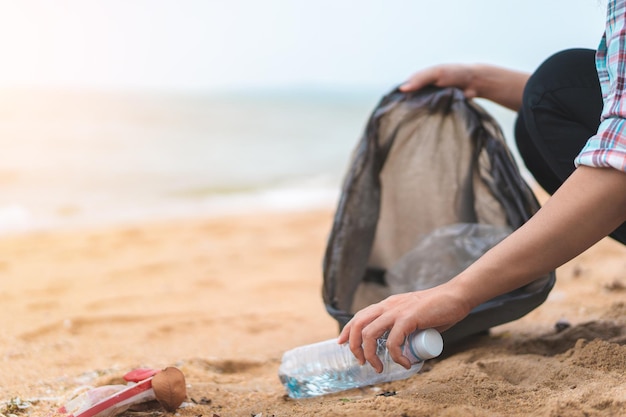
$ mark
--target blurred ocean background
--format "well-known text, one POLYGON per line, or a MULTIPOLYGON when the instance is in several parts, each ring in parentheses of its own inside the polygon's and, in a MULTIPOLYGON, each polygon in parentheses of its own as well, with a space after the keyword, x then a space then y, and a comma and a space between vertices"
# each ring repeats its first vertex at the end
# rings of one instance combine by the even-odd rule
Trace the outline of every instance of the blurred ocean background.
MULTIPOLYGON (((316 2, 234 0, 230 2, 191 0, 60 0, 54 3, 42 0, 0 1, 0 173, 0 234, 65 227, 77 227, 189 216, 334 206, 353 149, 374 106, 383 95, 419 68, 444 62, 488 62, 531 72, 549 54, 568 47, 596 47, 603 29, 604 4, 596 0, 568 0, 512 2, 489 0, 436 2, 415 0, 316 2)), ((500 122, 509 141, 515 114, 490 103, 481 102, 500 122)))
MULTIPOLYGON (((344 174, 348 167, 352 150, 362 134, 367 118, 384 92, 356 93, 296 91, 218 94, 110 93, 5 91, 0 99, 0 232, 5 232, 159 219, 180 216, 213 215, 264 210, 290 210, 334 206, 344 174)), ((490 110, 507 127, 514 116, 512 112, 494 107, 490 110)))
POLYGON ((266 92, 221 95, 145 93, 21 92, 4 92, 0 101, 0 232, 111 222, 131 221, 180 216, 221 214, 243 211, 308 208, 333 204, 338 194, 338 187, 352 149, 378 97, 361 94, 342 94, 334 92, 266 92))

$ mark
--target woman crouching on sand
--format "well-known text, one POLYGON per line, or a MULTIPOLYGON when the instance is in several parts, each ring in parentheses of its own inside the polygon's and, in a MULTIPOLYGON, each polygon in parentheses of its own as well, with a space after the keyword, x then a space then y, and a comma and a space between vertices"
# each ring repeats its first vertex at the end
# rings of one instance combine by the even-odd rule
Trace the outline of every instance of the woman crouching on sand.
POLYGON ((410 367, 409 360, 402 355, 400 347, 408 335, 417 329, 434 328, 443 331, 463 319, 473 308, 494 297, 521 287, 565 263, 608 235, 626 245, 626 105, 626 0, 609 0, 607 8, 607 23, 598 50, 572 49, 558 53, 547 59, 532 75, 489 65, 440 65, 417 72, 400 89, 404 91, 413 91, 429 85, 460 88, 468 98, 485 98, 518 112, 515 130, 516 142, 524 162, 539 184, 552 195, 543 207, 525 224, 452 280, 435 288, 391 296, 358 312, 339 335, 339 343, 349 342, 350 349, 361 364, 368 362, 379 372, 384 367, 376 355, 376 339, 389 329, 387 342, 391 357, 406 368, 410 367))

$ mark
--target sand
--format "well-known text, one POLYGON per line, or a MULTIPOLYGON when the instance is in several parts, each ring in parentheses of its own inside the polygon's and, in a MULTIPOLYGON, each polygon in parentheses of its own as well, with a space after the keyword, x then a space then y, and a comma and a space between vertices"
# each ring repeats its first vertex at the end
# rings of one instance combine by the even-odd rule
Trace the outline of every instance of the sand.
MULTIPOLYGON (((0 319, 0 403, 17 399, 32 405, 18 414, 47 417, 80 387, 118 383, 126 372, 137 367, 163 368, 174 365, 186 374, 188 397, 176 414, 182 416, 556 416, 626 416, 626 249, 608 238, 557 271, 557 284, 544 305, 520 320, 493 329, 492 333, 445 350, 443 356, 426 364, 423 372, 407 380, 305 400, 288 400, 276 374, 283 350, 337 336, 337 324, 324 310, 321 295, 321 262, 333 213, 331 209, 322 210, 189 219, 7 236, 0 239, 0 302, 3 310, 0 319), (572 325, 558 333, 556 324, 565 322, 572 325)), ((167 414, 155 403, 146 409, 125 414, 139 416, 167 414)), ((0 412, 9 413, 5 403, 0 412)))

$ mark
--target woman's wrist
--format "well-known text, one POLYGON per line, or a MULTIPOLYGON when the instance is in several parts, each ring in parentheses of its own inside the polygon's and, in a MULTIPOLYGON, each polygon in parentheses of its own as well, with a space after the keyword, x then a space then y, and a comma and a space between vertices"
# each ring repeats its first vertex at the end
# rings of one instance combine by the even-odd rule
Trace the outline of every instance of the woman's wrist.
POLYGON ((515 111, 519 110, 522 102, 523 91, 530 74, 523 72, 511 70, 504 68, 486 64, 477 63, 468 66, 469 77, 470 81, 470 89, 475 92, 475 97, 487 99, 515 111))
POLYGON ((482 303, 481 299, 482 299, 480 292, 476 286, 472 286, 468 279, 466 279, 462 274, 443 284, 442 285, 444 291, 448 293, 451 300, 458 305, 461 310, 465 312, 466 316, 473 309, 482 303))

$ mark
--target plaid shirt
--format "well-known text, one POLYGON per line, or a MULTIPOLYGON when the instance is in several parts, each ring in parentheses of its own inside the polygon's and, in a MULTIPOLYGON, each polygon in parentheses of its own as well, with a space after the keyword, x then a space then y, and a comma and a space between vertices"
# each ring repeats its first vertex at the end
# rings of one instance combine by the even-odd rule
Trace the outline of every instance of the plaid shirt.
POLYGON ((596 64, 602 92, 604 105, 597 133, 589 139, 582 151, 575 159, 576 166, 583 165, 595 167, 611 167, 626 172, 626 0, 609 0, 607 10, 607 21, 605 31, 596 53, 596 64))

